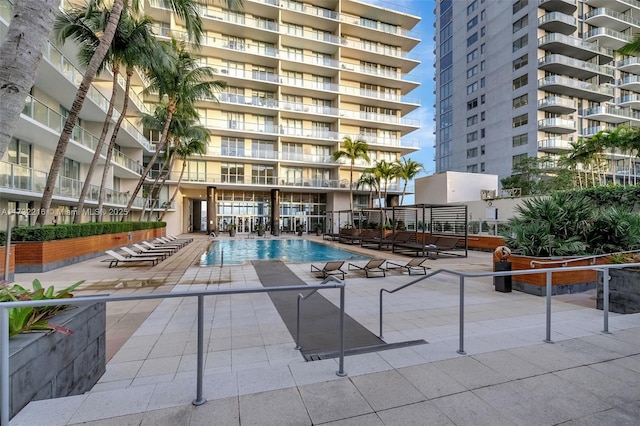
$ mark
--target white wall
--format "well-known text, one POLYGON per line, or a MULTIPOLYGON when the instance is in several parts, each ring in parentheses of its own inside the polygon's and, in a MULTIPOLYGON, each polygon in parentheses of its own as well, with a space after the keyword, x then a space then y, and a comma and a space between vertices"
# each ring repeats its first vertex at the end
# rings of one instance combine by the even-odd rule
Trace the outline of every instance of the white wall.
POLYGON ((415 180, 415 204, 442 204, 457 203, 481 200, 481 190, 498 190, 498 176, 494 175, 448 171, 420 178, 415 180))

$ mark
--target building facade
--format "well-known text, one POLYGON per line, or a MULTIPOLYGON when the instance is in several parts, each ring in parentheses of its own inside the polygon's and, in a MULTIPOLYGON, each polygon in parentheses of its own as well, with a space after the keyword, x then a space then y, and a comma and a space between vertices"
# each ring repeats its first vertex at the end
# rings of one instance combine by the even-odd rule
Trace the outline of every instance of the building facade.
MULTIPOLYGON (((306 1, 244 0, 244 11, 229 11, 218 5, 200 6, 205 33, 198 54, 202 64, 212 67, 226 87, 216 100, 203 99, 197 103, 201 124, 209 129, 211 138, 205 155, 187 159, 179 193, 165 218, 171 232, 224 230, 234 224, 239 232, 251 232, 262 226, 283 231, 313 230, 316 223, 325 224, 327 212, 349 209, 349 161, 335 162, 331 159, 344 137, 367 141, 372 164, 356 163, 354 182, 363 170, 380 160, 393 161, 420 148, 418 142, 405 137, 419 128, 419 122, 404 116, 420 106, 420 100, 409 95, 421 82, 410 73, 421 62, 411 51, 420 41, 418 34, 412 31, 421 18, 410 13, 350 0, 306 1)), ((64 117, 78 86, 80 71, 72 48, 59 49, 49 43, 38 76, 12 145, 0 165, 4 170, 0 203, 9 208, 25 209, 39 207, 39 197, 64 117)), ((125 129, 121 130, 108 182, 110 198, 105 211, 117 216, 140 177, 142 168, 153 154, 156 135, 140 127, 138 117, 153 108, 151 98, 142 99, 143 80, 136 75, 125 129)), ((53 205, 56 212, 73 212, 92 152, 91 148, 103 124, 112 78, 108 69, 97 77, 80 115, 79 128, 69 146, 53 205)), ((154 31, 159 39, 181 38, 185 30, 161 0, 147 1, 144 11, 155 20, 154 31)), ((170 198, 183 165, 177 161, 158 197, 155 215, 170 198)), ((368 188, 354 188, 354 205, 366 207, 370 204, 368 188)), ((388 193, 398 195, 402 190, 402 182, 390 182, 388 193)), ((2 26, 8 26, 8 2, 2 0, 2 26)), ((145 202, 141 196, 130 215, 135 219, 145 202)), ((87 209, 97 205, 97 197, 88 197, 87 209)), ((99 186, 101 170, 97 171, 92 181, 99 186)), ((16 224, 30 220, 16 217, 16 224)), ((158 165, 146 184, 158 173, 158 165)), ((61 215, 59 223, 69 220, 61 215)))
MULTIPOLYGON (((638 58, 621 55, 615 51, 632 40, 633 35, 640 32, 640 2, 632 0, 475 0, 466 2, 438 0, 436 4, 435 36, 437 53, 436 67, 436 170, 497 174, 502 178, 510 176, 515 165, 525 157, 546 157, 549 169, 556 167, 561 154, 571 152, 571 142, 620 125, 640 126, 640 69, 638 58)), ((629 156, 618 153, 607 154, 606 167, 609 181, 617 180, 630 171, 629 156)))

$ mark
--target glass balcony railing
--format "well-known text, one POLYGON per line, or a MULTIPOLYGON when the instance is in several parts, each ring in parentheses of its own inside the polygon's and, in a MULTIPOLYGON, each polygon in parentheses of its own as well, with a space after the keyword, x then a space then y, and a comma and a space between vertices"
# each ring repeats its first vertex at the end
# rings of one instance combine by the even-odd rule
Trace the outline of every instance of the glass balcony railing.
POLYGON ((596 45, 596 44, 587 42, 583 40, 558 33, 551 33, 538 38, 538 46, 542 46, 554 42, 560 43, 580 49, 590 51, 604 56, 613 57, 613 50, 596 45))
POLYGON ((595 107, 584 109, 579 112, 582 116, 587 118, 593 115, 610 115, 627 119, 628 120, 640 120, 640 113, 631 110, 627 108, 618 108, 610 106, 595 106, 595 107))
POLYGON ((344 13, 339 15, 339 20, 342 22, 363 27, 369 29, 377 30, 387 34, 396 35, 414 38, 420 38, 420 33, 416 31, 408 30, 399 26, 386 24, 381 22, 368 20, 364 21, 361 17, 344 13))
MULTIPOLYGON (((0 187, 42 194, 46 184, 48 173, 30 168, 7 162, 0 162, 0 187)), ((54 187, 54 196, 57 196, 77 199, 80 195, 84 182, 85 181, 59 176, 54 187)), ((129 192, 121 192, 110 189, 105 189, 105 202, 107 205, 120 206, 126 206, 130 198, 129 192)), ((99 194, 99 186, 91 184, 85 200, 91 202, 98 202, 99 194)), ((144 199, 137 196, 133 206, 141 208, 144 203, 144 199)))
POLYGON ((577 26, 577 21, 575 17, 563 13, 557 12, 549 12, 538 18, 538 26, 542 26, 550 22, 562 22, 568 25, 573 26, 577 26))
POLYGON ((561 64, 570 67, 589 71, 595 74, 608 75, 606 76, 614 77, 614 69, 610 67, 595 64, 558 54, 552 54, 541 57, 538 61, 538 66, 541 67, 550 64, 561 64))
POLYGON ((558 97, 553 97, 548 97, 538 100, 538 108, 540 109, 556 107, 564 108, 569 109, 576 110, 576 104, 575 100, 558 97))
POLYGON ((611 97, 613 97, 614 93, 613 87, 598 85, 591 83, 573 79, 567 77, 556 75, 552 75, 539 79, 538 84, 539 89, 549 85, 558 85, 583 91, 587 91, 611 97))
POLYGON ((599 28, 595 28, 591 30, 586 34, 586 38, 590 38, 600 36, 605 36, 617 39, 622 41, 625 43, 630 43, 633 41, 633 37, 617 31, 607 28, 601 27, 599 28))
MULTIPOLYGON (((33 119, 56 133, 61 133, 64 127, 66 118, 31 96, 27 96, 22 114, 33 119)), ((76 125, 73 130, 72 135, 72 140, 94 151, 97 147, 99 138, 95 136, 80 126, 76 125)), ((141 173, 142 169, 137 163, 123 154, 115 150, 113 161, 138 173, 141 173)), ((100 153, 106 156, 107 147, 105 143, 100 153)))
POLYGON ((594 17, 601 17, 605 16, 620 21, 624 22, 632 26, 636 27, 640 27, 640 20, 634 18, 628 15, 623 14, 610 9, 604 8, 599 8, 593 9, 584 15, 583 19, 586 21, 594 17))

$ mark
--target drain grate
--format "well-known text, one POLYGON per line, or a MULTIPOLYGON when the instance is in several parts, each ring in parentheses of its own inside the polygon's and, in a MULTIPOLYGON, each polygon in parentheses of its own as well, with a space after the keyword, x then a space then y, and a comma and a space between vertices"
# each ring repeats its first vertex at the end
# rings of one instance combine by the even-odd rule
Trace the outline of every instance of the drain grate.
MULTIPOLYGON (((428 342, 423 339, 393 343, 364 347, 359 348, 345 349, 345 356, 376 352, 380 351, 427 344, 428 342)), ((313 353, 306 353, 302 350, 301 352, 306 361, 316 361, 335 358, 339 357, 339 352, 313 353)))

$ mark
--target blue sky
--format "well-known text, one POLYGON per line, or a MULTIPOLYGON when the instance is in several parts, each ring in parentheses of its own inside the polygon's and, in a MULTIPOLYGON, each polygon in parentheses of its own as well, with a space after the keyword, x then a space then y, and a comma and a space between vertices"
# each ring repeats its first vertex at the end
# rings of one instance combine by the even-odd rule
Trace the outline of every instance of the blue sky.
POLYGON ((408 136, 409 139, 419 140, 421 149, 409 157, 423 164, 426 173, 419 176, 430 175, 435 172, 434 153, 434 123, 433 119, 434 113, 434 97, 433 93, 434 87, 433 77, 434 73, 433 34, 434 11, 435 4, 433 0, 398 0, 394 2, 378 0, 362 0, 362 1, 391 9, 398 10, 421 17, 421 21, 413 30, 418 33, 422 41, 413 51, 422 63, 410 73, 422 83, 420 87, 409 94, 410 97, 416 97, 420 99, 421 107, 406 117, 419 119, 421 128, 408 136))

